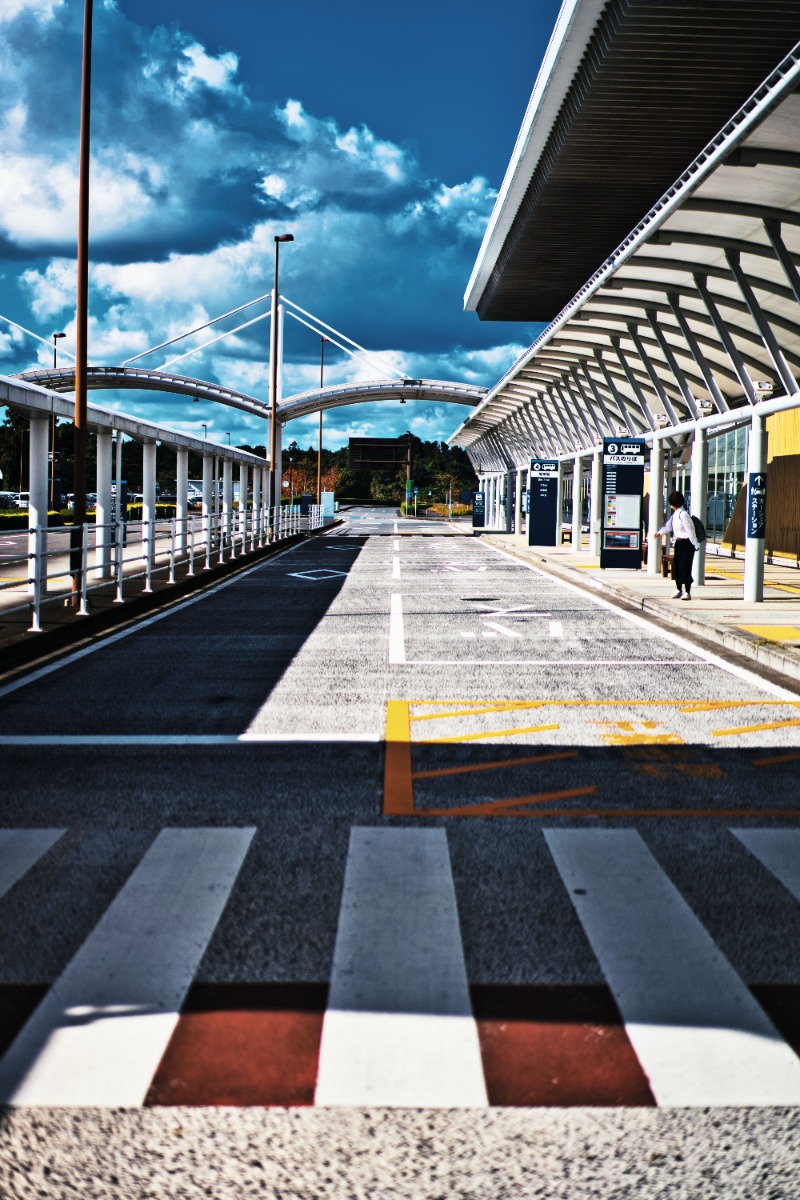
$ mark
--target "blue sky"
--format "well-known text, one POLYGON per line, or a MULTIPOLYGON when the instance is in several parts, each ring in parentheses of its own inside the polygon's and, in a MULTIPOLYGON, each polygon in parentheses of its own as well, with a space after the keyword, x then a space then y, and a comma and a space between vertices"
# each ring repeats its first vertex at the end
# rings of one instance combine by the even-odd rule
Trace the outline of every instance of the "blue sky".
MULTIPOLYGON (((246 0, 209 5, 182 0, 95 0, 89 361, 110 366, 267 292, 272 280, 274 233, 292 232, 296 240, 281 255, 281 292, 360 343, 397 374, 492 384, 528 345, 540 327, 483 322, 462 310, 463 293, 555 19, 559 0, 408 0, 395 6, 343 0, 292 5, 246 0)), ((83 0, 0 0, 0 314, 45 336, 64 329, 66 350, 74 346, 77 152, 83 0)), ((334 448, 353 436, 387 436, 409 429, 424 439, 447 437, 465 415, 461 407, 420 404, 347 407, 326 414, 326 445, 334 448)), ((267 399, 268 322, 260 322, 173 367, 267 399)), ((102 402, 192 432, 209 423, 209 434, 239 442, 263 440, 263 426, 236 411, 157 394, 104 393, 102 402)), ((308 389, 319 381, 319 338, 287 319, 284 396, 308 389)), ((52 362, 52 351, 0 321, 0 374, 52 362)), ((326 354, 326 384, 375 377, 373 370, 329 347, 326 354)), ((285 438, 315 444, 317 421, 314 417, 287 425, 285 438)), ((161 351, 142 362, 158 368, 170 357, 161 351)), ((177 352, 209 338, 207 334, 179 346, 177 352)))

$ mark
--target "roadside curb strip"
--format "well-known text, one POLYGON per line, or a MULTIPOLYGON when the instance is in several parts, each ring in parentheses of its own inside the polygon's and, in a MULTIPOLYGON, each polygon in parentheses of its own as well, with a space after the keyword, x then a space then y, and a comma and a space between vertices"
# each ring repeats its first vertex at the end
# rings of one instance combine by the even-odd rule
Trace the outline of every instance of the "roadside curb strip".
POLYGON ((38 633, 22 632, 4 644, 0 641, 0 677, 17 669, 32 665, 42 659, 98 637, 113 629, 217 584, 243 570, 248 569, 324 531, 315 530, 290 537, 209 569, 203 568, 196 574, 148 594, 141 594, 104 610, 83 617, 75 616, 68 622, 38 633))

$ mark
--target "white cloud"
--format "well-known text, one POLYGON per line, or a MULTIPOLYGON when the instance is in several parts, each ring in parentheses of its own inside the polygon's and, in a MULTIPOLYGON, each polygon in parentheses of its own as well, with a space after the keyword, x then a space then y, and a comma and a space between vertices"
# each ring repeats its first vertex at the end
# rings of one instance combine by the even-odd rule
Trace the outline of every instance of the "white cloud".
POLYGON ((224 92, 232 91, 241 92, 241 88, 232 86, 234 77, 238 69, 238 57, 232 52, 224 53, 215 58, 207 53, 202 45, 196 42, 184 48, 183 55, 189 62, 179 64, 178 71, 187 89, 203 85, 213 90, 224 92))
POLYGON ((63 7, 64 0, 0 0, 0 22, 4 21, 9 22, 24 14, 29 14, 42 21, 52 21, 55 12, 63 7))

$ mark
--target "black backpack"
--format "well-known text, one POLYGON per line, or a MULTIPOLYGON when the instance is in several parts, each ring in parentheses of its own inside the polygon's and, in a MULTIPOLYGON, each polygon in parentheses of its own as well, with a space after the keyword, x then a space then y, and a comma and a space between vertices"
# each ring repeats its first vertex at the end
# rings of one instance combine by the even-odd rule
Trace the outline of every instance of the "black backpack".
POLYGON ((707 539, 706 529, 699 517, 693 515, 691 519, 694 525, 696 536, 699 543, 704 543, 707 539))

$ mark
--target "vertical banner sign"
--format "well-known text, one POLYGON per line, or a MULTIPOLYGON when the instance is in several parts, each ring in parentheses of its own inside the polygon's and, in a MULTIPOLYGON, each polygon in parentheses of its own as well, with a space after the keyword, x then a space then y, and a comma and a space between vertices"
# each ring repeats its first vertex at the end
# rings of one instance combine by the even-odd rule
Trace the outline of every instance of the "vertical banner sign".
POLYGON ((644 481, 645 441, 640 439, 618 438, 603 440, 602 531, 600 558, 600 569, 618 567, 632 569, 642 569, 642 510, 644 481))
POLYGON ((556 546, 558 542, 560 515, 558 511, 559 485, 559 464, 557 460, 532 459, 530 463, 530 477, 528 516, 528 545, 547 546, 556 546))
POLYGON ((482 492, 472 492, 472 525, 473 529, 485 527, 485 494, 482 492))
POLYGON ((751 539, 764 539, 766 535, 766 472, 748 474, 747 505, 747 515, 746 538, 751 539))

